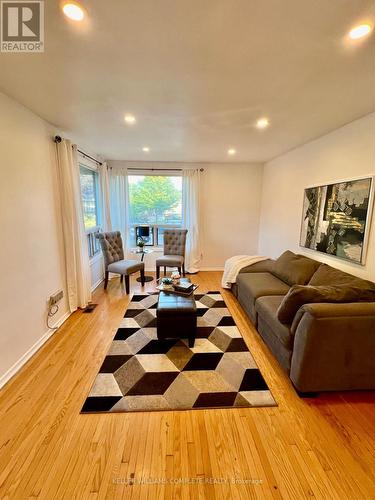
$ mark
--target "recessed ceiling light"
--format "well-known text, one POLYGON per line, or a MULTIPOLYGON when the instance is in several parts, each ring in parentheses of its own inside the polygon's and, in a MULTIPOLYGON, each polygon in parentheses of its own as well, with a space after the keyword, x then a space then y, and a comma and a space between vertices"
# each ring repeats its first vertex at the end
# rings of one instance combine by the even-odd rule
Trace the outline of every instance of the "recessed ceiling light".
POLYGON ((150 150, 150 148, 146 146, 142 148, 142 151, 146 153, 148 153, 150 150))
POLYGON ((263 129, 268 127, 269 126, 269 122, 268 118, 263 117, 263 118, 258 119, 256 123, 256 127, 259 129, 263 129))
POLYGON ((230 150, 229 148, 227 152, 228 154, 228 155, 232 156, 236 154, 236 150, 234 148, 230 148, 230 150))
POLYGON ((125 122, 129 124, 133 124, 137 121, 136 120, 135 116, 130 114, 126 114, 124 118, 125 122))
POLYGON ((358 26, 357 26, 350 30, 349 35, 350 38, 354 40, 359 39, 368 35, 372 30, 372 26, 368 24, 363 24, 358 26))
POLYGON ((66 16, 70 19, 75 21, 79 21, 83 20, 84 16, 84 12, 83 10, 78 4, 74 3, 66 3, 63 7, 63 11, 66 16))

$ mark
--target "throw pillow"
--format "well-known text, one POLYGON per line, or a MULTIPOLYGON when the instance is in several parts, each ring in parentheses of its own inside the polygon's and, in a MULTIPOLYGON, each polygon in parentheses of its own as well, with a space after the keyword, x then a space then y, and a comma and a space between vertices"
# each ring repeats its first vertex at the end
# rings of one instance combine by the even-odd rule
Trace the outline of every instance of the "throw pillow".
POLYGON ((283 281, 291 286, 298 284, 299 285, 303 285, 307 284, 315 272, 321 264, 321 263, 307 257, 301 255, 297 255, 290 251, 286 251, 275 261, 272 273, 283 281))

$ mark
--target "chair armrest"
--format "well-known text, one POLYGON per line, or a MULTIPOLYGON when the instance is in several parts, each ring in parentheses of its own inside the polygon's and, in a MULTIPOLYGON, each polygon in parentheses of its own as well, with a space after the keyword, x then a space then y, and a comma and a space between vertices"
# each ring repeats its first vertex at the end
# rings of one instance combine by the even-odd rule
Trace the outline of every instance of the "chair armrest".
POLYGON ((297 389, 303 392, 336 390, 375 389, 375 303, 356 303, 336 304, 319 303, 305 305, 299 310, 293 323, 294 335, 294 342, 291 366, 290 377, 297 389))

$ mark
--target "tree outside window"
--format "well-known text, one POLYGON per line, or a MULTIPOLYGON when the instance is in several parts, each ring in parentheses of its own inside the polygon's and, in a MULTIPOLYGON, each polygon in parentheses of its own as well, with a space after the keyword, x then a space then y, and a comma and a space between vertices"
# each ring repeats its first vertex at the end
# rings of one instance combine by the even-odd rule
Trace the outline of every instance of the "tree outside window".
POLYGON ((181 224, 182 218, 182 178, 179 176, 142 176, 132 175, 128 177, 129 183, 130 219, 131 224, 170 225, 177 225, 181 224))

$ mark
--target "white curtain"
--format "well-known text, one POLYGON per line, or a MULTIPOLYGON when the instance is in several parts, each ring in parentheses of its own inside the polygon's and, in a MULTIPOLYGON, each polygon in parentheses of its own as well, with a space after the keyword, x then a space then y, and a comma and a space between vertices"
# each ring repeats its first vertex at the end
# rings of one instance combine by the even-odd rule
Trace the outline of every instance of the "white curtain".
POLYGON ((200 234, 200 178, 201 174, 199 169, 183 169, 183 227, 188 230, 187 237, 186 246, 185 267, 187 272, 191 273, 195 273, 199 271, 200 262, 202 257, 200 234))
POLYGON ((99 168, 100 191, 101 199, 102 215, 101 220, 102 224, 102 228, 104 232, 112 231, 111 211, 110 206, 110 193, 109 180, 108 167, 105 161, 99 168))
POLYGON ((57 159, 61 208, 63 236, 64 247, 68 300, 70 312, 74 312, 78 307, 85 308, 91 299, 91 280, 87 240, 84 226, 82 202, 80 186, 79 171, 77 156, 77 147, 72 145, 70 141, 64 139, 59 143, 57 143, 57 159))
POLYGON ((124 248, 124 252, 126 255, 126 250, 129 246, 128 202, 128 184, 127 169, 119 167, 112 167, 109 172, 110 209, 111 213, 112 229, 121 232, 124 248))

